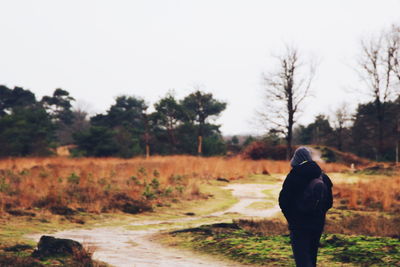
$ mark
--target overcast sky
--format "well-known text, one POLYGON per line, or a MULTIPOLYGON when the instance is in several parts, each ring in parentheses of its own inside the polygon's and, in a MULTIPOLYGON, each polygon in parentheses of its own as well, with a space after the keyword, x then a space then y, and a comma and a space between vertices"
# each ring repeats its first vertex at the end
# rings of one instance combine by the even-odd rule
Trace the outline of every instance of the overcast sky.
POLYGON ((253 124, 255 111, 262 105, 262 73, 273 67, 272 54, 279 54, 287 43, 295 44, 306 56, 317 58, 319 62, 314 87, 314 97, 308 101, 300 122, 309 124, 318 113, 329 113, 344 101, 352 104, 367 99, 359 94, 354 94, 348 91, 361 86, 354 69, 360 38, 376 33, 393 23, 400 23, 400 0, 336 0, 332 1, 246 0, 241 1, 227 0, 136 0, 119 1, 81 0, 77 1, 39 0, 1 0, 0 5, 0 83, 10 87, 21 86, 34 92, 39 98, 52 93, 56 87, 68 90, 78 103, 93 113, 106 111, 117 96, 123 94, 141 96, 152 104, 165 95, 169 90, 174 89, 178 99, 192 92, 194 86, 201 86, 205 91, 212 92, 216 98, 226 101, 229 105, 218 121, 224 134, 261 133, 253 124))

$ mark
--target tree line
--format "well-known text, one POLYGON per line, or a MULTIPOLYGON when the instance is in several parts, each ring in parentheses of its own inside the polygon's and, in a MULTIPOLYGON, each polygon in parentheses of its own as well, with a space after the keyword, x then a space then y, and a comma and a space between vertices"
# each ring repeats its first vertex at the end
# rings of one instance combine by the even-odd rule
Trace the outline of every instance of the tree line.
POLYGON ((384 102, 385 117, 381 125, 377 120, 378 109, 376 101, 372 101, 365 103, 360 103, 354 113, 350 113, 344 104, 335 110, 330 116, 325 114, 320 114, 316 116, 313 122, 307 125, 299 125, 294 128, 294 144, 305 144, 322 145, 334 147, 341 151, 345 151, 354 153, 359 156, 379 161, 396 161, 396 157, 398 157, 400 136, 400 96, 396 100, 384 102), (382 126, 383 132, 379 131, 382 126))
POLYGON ((327 118, 323 115, 317 116, 314 122, 307 126, 298 125, 297 121, 304 107, 304 100, 310 96, 311 88, 316 66, 311 60, 307 60, 297 48, 288 46, 285 52, 274 58, 276 62, 270 72, 264 74, 265 103, 262 110, 258 112, 260 120, 267 128, 269 135, 284 140, 286 147, 286 158, 291 158, 293 142, 305 144, 320 144, 335 145, 338 149, 352 151, 362 156, 379 160, 398 160, 400 121, 399 103, 400 89, 400 27, 394 25, 378 34, 361 41, 357 63, 357 72, 364 83, 362 92, 369 96, 370 102, 359 104, 355 113, 350 116, 342 107, 335 112, 336 126, 332 128, 327 118))
POLYGON ((33 92, 19 87, 10 88, 0 85, 0 157, 13 156, 45 156, 54 153, 54 149, 59 146, 72 144, 77 145, 71 150, 74 156, 110 157, 111 156, 127 158, 140 155, 158 154, 162 155, 169 154, 218 155, 225 153, 226 147, 219 129, 220 125, 215 124, 214 121, 226 107, 226 103, 215 99, 212 94, 198 90, 179 100, 171 92, 154 104, 154 111, 149 112, 149 107, 144 99, 139 97, 123 95, 116 98, 114 103, 105 113, 95 115, 89 118, 85 111, 72 109, 72 103, 75 99, 65 90, 59 88, 55 90, 51 96, 45 96, 38 100, 33 92))
MULTIPOLYGON (((0 157, 15 156, 44 156, 54 154, 54 149, 59 146, 74 144, 73 156, 90 156, 99 157, 112 156, 128 158, 134 156, 155 154, 166 155, 170 154, 213 155, 224 155, 228 152, 235 154, 240 153, 243 148, 261 138, 256 136, 240 137, 234 136, 228 140, 224 140, 219 129, 220 125, 212 123, 226 108, 226 103, 214 98, 212 94, 200 91, 196 91, 179 100, 170 92, 153 105, 153 112, 148 112, 149 108, 144 99, 132 96, 120 95, 105 113, 95 115, 89 118, 85 111, 72 109, 72 103, 75 99, 66 90, 56 89, 51 96, 44 96, 39 101, 31 91, 16 86, 12 89, 0 85, 0 157)), ((394 100, 387 101, 379 107, 384 109, 384 119, 381 125, 377 122, 378 106, 376 100, 365 103, 359 103, 355 112, 351 113, 345 103, 340 106, 331 114, 320 114, 308 125, 294 125, 292 137, 292 145, 309 144, 331 146, 339 150, 352 152, 360 156, 377 160, 395 161, 400 137, 400 95, 394 100), (382 133, 382 143, 378 142, 382 133), (380 127, 384 127, 381 134, 380 127)), ((262 139, 271 146, 286 144, 287 139, 274 127, 262 139)))
MULTIPOLYGON (((214 98, 212 94, 197 90, 181 99, 177 99, 171 92, 154 104, 151 113, 147 103, 143 98, 125 95, 119 96, 106 112, 88 118, 88 114, 80 110, 73 110, 71 103, 75 100, 66 90, 56 89, 51 96, 44 96, 39 101, 31 91, 18 87, 12 89, 0 85, 0 157, 10 156, 49 155, 57 146, 71 144, 77 146, 72 150, 74 156, 113 156, 129 158, 138 155, 161 154, 221 155, 228 152, 239 153, 243 145, 246 145, 257 138, 251 137, 240 143, 236 137, 227 142, 224 141, 218 126, 214 120, 226 109, 226 103, 214 98)), ((326 114, 319 114, 310 125, 299 125, 298 120, 304 108, 304 100, 310 96, 316 64, 306 59, 298 49, 288 46, 282 54, 275 57, 276 62, 270 72, 263 74, 265 97, 264 109, 258 112, 259 120, 268 128, 264 139, 271 144, 286 144, 286 159, 291 157, 293 144, 313 144, 333 146, 340 150, 353 152, 360 156, 378 160, 398 160, 400 131, 400 26, 393 25, 379 34, 361 41, 357 63, 357 72, 364 83, 362 91, 369 96, 369 101, 358 104, 356 111, 351 114, 347 109, 345 104, 338 108, 329 120, 326 114)))

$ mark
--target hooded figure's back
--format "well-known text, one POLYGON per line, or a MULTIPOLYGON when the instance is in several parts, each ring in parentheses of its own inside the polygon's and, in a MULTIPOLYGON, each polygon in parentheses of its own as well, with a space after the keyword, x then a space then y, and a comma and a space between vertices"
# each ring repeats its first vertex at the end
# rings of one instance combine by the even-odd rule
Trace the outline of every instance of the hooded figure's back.
POLYGON ((313 229, 318 230, 323 228, 325 221, 325 214, 328 209, 332 207, 332 183, 328 176, 324 174, 316 162, 312 161, 310 153, 307 148, 300 148, 296 151, 295 155, 291 161, 292 169, 286 178, 279 196, 279 204, 289 224, 289 229, 313 229), (297 203, 301 197, 309 183, 320 176, 322 177, 323 181, 327 188, 327 200, 324 208, 324 212, 310 215, 311 214, 305 214, 298 209, 297 203))

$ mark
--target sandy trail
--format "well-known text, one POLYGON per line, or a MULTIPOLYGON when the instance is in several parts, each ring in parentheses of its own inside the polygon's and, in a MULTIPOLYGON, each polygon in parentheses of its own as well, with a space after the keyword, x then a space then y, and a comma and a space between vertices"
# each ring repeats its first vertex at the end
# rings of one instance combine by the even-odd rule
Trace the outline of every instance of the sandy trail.
POLYGON ((230 265, 224 262, 198 256, 193 256, 190 252, 167 248, 153 241, 151 236, 161 230, 151 230, 131 231, 120 228, 99 228, 92 230, 73 230, 56 233, 55 236, 61 238, 68 238, 76 240, 87 246, 95 246, 96 250, 93 256, 94 259, 102 261, 115 266, 128 267, 136 266, 139 267, 145 266, 152 267, 160 266, 165 267, 183 267, 190 266, 197 267, 212 266, 225 267, 238 265, 230 265))
MULTIPOLYGON (((143 226, 149 226, 149 229, 143 230, 127 230, 122 227, 117 227, 97 228, 88 230, 82 229, 74 229, 51 234, 56 237, 73 239, 87 246, 96 247, 92 258, 105 262, 114 266, 125 267, 168 267, 172 266, 177 267, 198 267, 211 266, 215 267, 242 266, 237 263, 233 264, 203 256, 195 255, 187 251, 180 250, 163 246, 152 240, 154 234, 169 228, 168 224, 176 222, 190 221, 212 216, 218 217, 226 213, 238 213, 245 216, 258 217, 269 217, 275 215, 279 210, 278 205, 266 210, 252 209, 246 207, 254 202, 265 201, 265 194, 262 193, 263 190, 277 190, 280 185, 252 184, 230 184, 226 188, 232 190, 232 194, 238 199, 237 203, 227 210, 200 217, 184 217, 179 219, 159 221, 146 221, 133 223, 130 225, 143 226), (151 229, 152 226, 157 226, 157 229, 151 229), (167 226, 160 227, 163 223, 167 226)), ((37 241, 42 235, 29 236, 37 241)))

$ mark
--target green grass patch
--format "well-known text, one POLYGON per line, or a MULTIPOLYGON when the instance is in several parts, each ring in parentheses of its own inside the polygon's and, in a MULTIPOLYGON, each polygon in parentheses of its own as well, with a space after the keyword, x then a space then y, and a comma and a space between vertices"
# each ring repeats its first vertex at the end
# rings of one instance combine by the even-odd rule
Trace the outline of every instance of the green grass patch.
POLYGON ((383 237, 353 236, 345 235, 324 235, 321 239, 321 254, 330 256, 333 261, 344 263, 352 263, 361 266, 400 266, 400 241, 399 239, 383 237))
MULTIPOLYGON (((286 235, 263 236, 248 232, 240 228, 234 224, 224 224, 222 228, 219 224, 215 225, 207 225, 179 232, 170 233, 166 238, 167 242, 186 248, 196 250, 200 252, 223 256, 242 263, 255 264, 265 266, 294 266, 294 262, 290 245, 290 238, 286 235)), ((336 235, 328 234, 322 236, 318 259, 320 266, 399 266, 400 262, 400 243, 399 239, 380 237, 352 236, 346 235, 336 235)))

